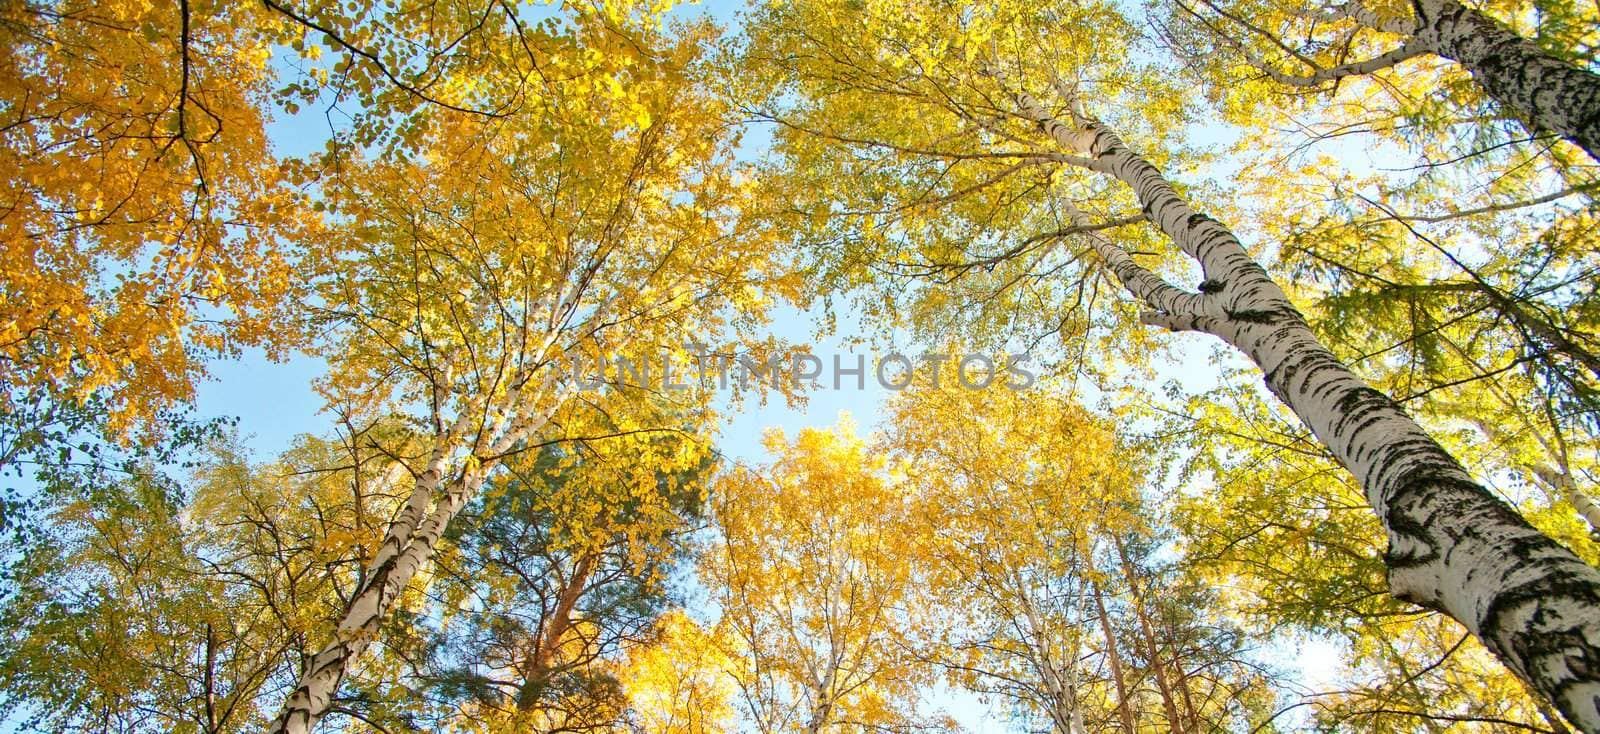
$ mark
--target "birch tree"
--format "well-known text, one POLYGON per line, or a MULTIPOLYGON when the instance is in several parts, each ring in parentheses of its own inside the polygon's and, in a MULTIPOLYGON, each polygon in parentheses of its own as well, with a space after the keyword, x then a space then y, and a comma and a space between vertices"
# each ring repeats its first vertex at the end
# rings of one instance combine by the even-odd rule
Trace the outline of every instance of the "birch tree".
POLYGON ((1532 527, 1484 487, 1386 395, 1373 390, 1321 344, 1295 307, 1229 230, 1193 209, 1149 162, 1131 153, 1114 133, 1080 114, 1063 123, 1025 92, 1016 97, 1022 114, 1040 124, 1062 149, 1083 157, 1072 164, 1112 176, 1134 188, 1152 221, 1201 267, 1203 280, 1195 290, 1182 289, 1140 265, 1111 241, 1091 235, 1096 252, 1131 293, 1149 308, 1145 323, 1178 331, 1196 331, 1215 335, 1249 356, 1265 374, 1268 388, 1291 408, 1358 480, 1388 534, 1387 562, 1390 592, 1399 599, 1442 611, 1456 619, 1582 727, 1600 727, 1600 709, 1592 704, 1600 683, 1584 662, 1600 642, 1600 620, 1589 609, 1600 592, 1600 572, 1532 527))
POLYGON ((373 697, 394 700, 416 720, 467 729, 604 730, 621 725, 627 702, 619 665, 653 640, 659 618, 675 604, 669 580, 676 562, 686 556, 684 535, 694 528, 704 490, 696 470, 669 472, 664 468, 683 465, 674 455, 699 437, 663 429, 638 440, 615 438, 552 445, 513 462, 451 526, 423 605, 394 631, 386 646, 398 660, 393 688, 373 697))
POLYGON ((760 286, 783 283, 770 246, 731 227, 741 191, 729 165, 729 139, 720 133, 716 105, 687 83, 681 71, 696 53, 699 29, 667 40, 648 16, 631 14, 595 22, 573 40, 575 52, 629 60, 613 75, 593 74, 564 81, 536 112, 486 123, 466 116, 447 117, 422 131, 423 152, 363 161, 341 160, 325 185, 330 208, 348 224, 324 289, 321 315, 332 372, 322 388, 332 402, 363 416, 399 413, 413 432, 405 444, 374 447, 387 458, 384 484, 406 489, 361 578, 331 638, 309 655, 272 731, 306 732, 326 713, 340 685, 416 575, 428 564, 449 524, 507 459, 555 425, 563 410, 601 409, 603 394, 583 397, 567 368, 576 352, 631 356, 636 363, 686 355, 683 346, 693 335, 704 341, 758 318, 770 297, 760 286))
MULTIPOLYGON (((1596 343, 1588 283, 1593 274, 1594 169, 1583 155, 1495 109, 1460 68, 1446 61, 1419 57, 1394 68, 1328 80, 1310 89, 1279 81, 1261 68, 1263 55, 1292 64, 1324 64, 1366 53, 1379 40, 1354 27, 1312 21, 1288 6, 1175 3, 1164 46, 1178 56, 1223 116, 1242 131, 1229 153, 1241 163, 1237 182, 1250 193, 1247 214, 1262 240, 1280 243, 1275 256, 1292 290, 1327 345, 1397 400, 1414 401, 1416 416, 1433 431, 1475 430, 1480 440, 1456 447, 1467 466, 1486 474, 1504 465, 1576 512, 1592 505, 1592 483, 1577 470, 1594 441, 1596 343), (1370 165, 1354 149, 1374 148, 1370 165)), ((1548 48, 1569 49, 1574 63, 1584 65, 1588 6, 1551 5, 1530 16, 1505 6, 1485 9, 1521 23, 1548 48)))
POLYGON ((391 499, 378 493, 354 443, 305 437, 276 461, 256 463, 233 436, 173 430, 190 452, 187 473, 149 460, 127 466, 87 465, 60 476, 72 484, 47 490, 39 500, 41 542, 23 548, 8 569, 7 597, 0 609, 6 628, 4 677, 9 694, 5 709, 8 723, 42 731, 221 732, 257 731, 266 725, 295 673, 296 656, 342 609, 364 559, 360 537, 373 530, 374 514, 391 499))
MULTIPOLYGON (((1406 63, 1431 54, 1454 62, 1469 74, 1473 82, 1510 117, 1523 121, 1528 127, 1566 139, 1600 161, 1600 77, 1583 48, 1593 46, 1594 8, 1574 2, 1540 7, 1530 38, 1512 24, 1529 27, 1525 14, 1533 6, 1511 3, 1478 7, 1449 0, 1420 0, 1407 4, 1356 2, 1324 4, 1310 7, 1202 2, 1176 4, 1182 14, 1214 35, 1215 43, 1241 57, 1244 66, 1280 85, 1297 88, 1336 88, 1340 81, 1406 66, 1395 73, 1399 78, 1419 68, 1406 63)), ((1448 76, 1433 83, 1449 84, 1448 76)))
MULTIPOLYGON (((1569 725, 1514 674, 1492 662, 1493 656, 1465 632, 1438 613, 1399 603, 1386 593, 1382 555, 1385 539, 1381 524, 1366 509, 1361 488, 1293 418, 1275 414, 1264 398, 1247 387, 1236 386, 1190 402, 1164 430, 1187 438, 1194 455, 1182 475, 1192 482, 1216 482, 1214 494, 1180 498, 1173 514, 1195 574, 1213 584, 1228 584, 1230 612, 1254 635, 1289 630, 1336 644, 1339 665, 1316 674, 1327 678, 1317 690, 1286 690, 1285 708, 1310 713, 1325 725, 1361 731, 1444 726, 1569 731, 1569 725)), ((1558 506, 1543 506, 1531 497, 1514 507, 1539 529, 1575 549, 1586 561, 1595 562, 1595 548, 1582 519, 1558 506)))
MULTIPOLYGON (((751 59, 800 59, 773 74, 774 84, 796 100, 788 105, 769 96, 771 115, 787 127, 789 166, 815 170, 859 151, 908 162, 878 179, 836 186, 829 193, 847 215, 875 197, 885 210, 947 213, 958 227, 971 214, 940 199, 961 193, 918 166, 987 170, 995 179, 1028 174, 1038 182, 1033 199, 1011 203, 1057 219, 1051 230, 1081 237, 1091 255, 1114 276, 1142 311, 1141 321, 1166 330, 1211 334, 1238 350, 1260 369, 1270 390, 1292 410, 1356 479, 1387 534, 1388 588, 1397 598, 1451 615, 1581 728, 1600 728, 1600 710, 1593 705, 1600 683, 1588 664, 1600 639, 1600 617, 1593 613, 1600 573, 1508 509, 1390 398, 1371 388, 1323 345, 1294 304, 1230 229, 1197 208, 1151 161, 1131 150, 1112 125, 1089 116, 1084 105, 1115 109, 1122 87, 1095 79, 1099 69, 1088 46, 1061 47, 1056 57, 1032 52, 1048 18, 1053 29, 1070 9, 1001 6, 990 12, 949 15, 873 5, 842 7, 819 3, 765 8, 752 43, 751 59), (1130 201, 1158 236, 1152 239, 1199 271, 1196 287, 1183 288, 1103 233, 1120 222, 1089 214, 1088 205, 1130 201), (1052 90, 1048 108, 1033 91, 1052 90), (882 39, 863 49, 861 38, 882 39)), ((901 221, 880 225, 860 217, 848 221, 868 247, 852 250, 857 262, 872 261, 871 242, 920 235, 901 221)), ((1103 34, 1074 40, 1102 48, 1112 40, 1103 34)), ((1120 119, 1145 115, 1143 107, 1119 110, 1120 119)))

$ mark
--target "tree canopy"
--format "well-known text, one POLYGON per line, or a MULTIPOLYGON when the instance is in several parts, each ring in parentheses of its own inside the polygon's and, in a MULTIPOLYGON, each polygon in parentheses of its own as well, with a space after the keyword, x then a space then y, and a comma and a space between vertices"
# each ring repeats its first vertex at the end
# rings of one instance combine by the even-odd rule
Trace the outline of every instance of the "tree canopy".
POLYGON ((629 0, 262 0, 258 2, 20 0, 0 10, 0 477, 0 728, 49 732, 394 732, 726 734, 1369 732, 1600 732, 1600 124, 1600 6, 1568 0, 1140 0, 764 0, 703 6, 629 0), (290 357, 314 364, 315 415, 221 415, 204 397, 259 388, 211 377, 226 360, 265 370, 290 357), (265 425, 297 435, 281 448, 252 437, 265 425))

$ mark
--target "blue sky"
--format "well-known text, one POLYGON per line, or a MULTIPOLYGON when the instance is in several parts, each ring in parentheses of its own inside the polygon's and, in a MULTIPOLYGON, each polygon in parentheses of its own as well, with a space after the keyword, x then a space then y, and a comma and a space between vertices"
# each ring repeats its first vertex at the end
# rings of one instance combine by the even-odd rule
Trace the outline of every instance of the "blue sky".
MULTIPOLYGON (((203 417, 236 416, 241 436, 258 460, 269 460, 288 447, 295 436, 302 433, 321 433, 332 428, 327 416, 319 414, 323 401, 311 390, 311 383, 327 369, 320 360, 300 355, 284 362, 271 362, 258 350, 250 350, 241 359, 218 362, 212 366, 212 377, 199 388, 197 411, 203 417)), ((766 427, 778 427, 792 434, 801 428, 833 426, 841 410, 853 414, 863 431, 870 429, 888 392, 868 374, 865 389, 857 390, 854 382, 847 379, 840 390, 823 389, 812 392, 803 405, 791 406, 775 394, 764 403, 748 399, 722 429, 718 444, 723 453, 733 459, 754 462, 763 458, 759 435, 766 427)), ((855 364, 852 352, 841 344, 848 332, 824 339, 812 339, 814 327, 809 315, 786 310, 775 317, 770 331, 777 338, 811 346, 809 351, 826 361, 834 354, 840 354, 846 367, 855 364)), ((853 354, 865 355, 871 370, 871 353, 857 349, 853 354)))

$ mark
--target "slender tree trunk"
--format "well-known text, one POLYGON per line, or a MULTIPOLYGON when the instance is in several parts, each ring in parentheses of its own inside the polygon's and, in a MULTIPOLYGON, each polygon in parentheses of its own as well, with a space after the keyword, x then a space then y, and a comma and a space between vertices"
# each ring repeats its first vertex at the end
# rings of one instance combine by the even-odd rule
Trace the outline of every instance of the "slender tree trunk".
POLYGON ((547 687, 555 654, 571 624, 573 610, 586 588, 599 552, 585 552, 580 558, 559 593, 556 606, 539 640, 524 680, 518 691, 516 707, 519 712, 529 712, 538 702, 539 697, 547 687))
POLYGON ((215 679, 216 657, 218 642, 213 626, 207 622, 205 630, 204 665, 203 676, 205 731, 209 733, 218 732, 220 728, 216 708, 216 683, 215 679))
POLYGON ((835 701, 835 685, 837 681, 838 665, 831 661, 823 679, 815 683, 815 704, 805 725, 805 734, 820 734, 831 722, 833 705, 835 701))
POLYGON ((1064 673, 1054 658, 1052 640, 1054 631, 1041 619, 1028 585, 1017 568, 1009 568, 1005 579, 1013 584, 1016 597, 1014 603, 1022 612, 1030 639, 1024 640, 1028 657, 1043 688, 1044 701, 1035 701, 1047 710, 1054 725, 1054 731, 1064 734, 1075 734, 1075 716, 1080 717, 1076 691, 1077 669, 1076 651, 1066 654, 1068 669, 1064 673))
POLYGON ((1592 499, 1572 485, 1565 485, 1566 498, 1591 527, 1591 534, 1600 533, 1600 508, 1592 499))
POLYGON ((1117 710, 1124 734, 1136 734, 1136 725, 1129 703, 1121 659, 1113 629, 1103 599, 1103 594, 1097 582, 1091 582, 1092 593, 1102 633, 1105 640, 1108 665, 1117 697, 1117 710))
MULTIPOLYGON (((1068 668, 1064 699, 1071 708, 1067 711, 1067 733, 1072 734, 1088 734, 1082 703, 1079 698, 1082 665, 1079 658, 1080 644, 1074 641, 1067 660, 1068 668)), ((1085 606, 1086 589, 1080 588, 1079 620, 1082 620, 1082 612, 1085 606)))
POLYGON ((1177 701, 1167 671, 1159 653, 1159 647, 1144 604, 1143 596, 1138 584, 1137 574, 1131 562, 1121 538, 1113 536, 1113 540, 1125 579, 1129 586, 1130 602, 1140 629, 1147 659, 1160 694, 1164 712, 1168 719, 1170 730, 1176 734, 1183 734, 1187 731, 1184 720, 1178 710, 1177 701))
POLYGON ((1568 472, 1558 470, 1548 464, 1540 464, 1532 465, 1532 470, 1539 479, 1560 492, 1563 499, 1567 500, 1589 525, 1592 533, 1600 533, 1600 507, 1576 486, 1568 472))
POLYGON ((1574 341, 1552 322, 1524 303, 1486 284, 1476 284, 1475 290, 1484 294, 1512 319, 1514 324, 1547 344, 1547 348, 1565 355, 1579 363, 1596 377, 1600 377, 1600 356, 1574 341))
MULTIPOLYGON (((285 702, 278 718, 268 730, 269 734, 307 734, 326 713, 345 674, 375 636, 380 625, 405 587, 432 555, 445 527, 477 491, 483 479, 480 472, 471 472, 457 478, 434 509, 412 532, 406 532, 403 524, 412 521, 414 502, 410 503, 391 526, 389 533, 373 562, 365 582, 353 597, 335 632, 335 638, 317 653, 302 672, 297 687, 285 702)), ((412 500, 426 487, 438 485, 438 472, 430 468, 417 483, 412 500)))
POLYGON ((1076 165, 1111 175, 1133 188, 1148 217, 1203 270, 1199 293, 1176 288, 1137 264, 1123 249, 1092 235, 1095 250, 1129 291, 1155 309, 1146 323, 1217 335, 1246 354, 1262 369, 1268 386, 1359 481, 1388 536, 1389 587, 1396 597, 1446 614, 1457 620, 1584 731, 1600 732, 1600 572, 1537 530, 1488 491, 1391 399, 1367 385, 1320 342, 1297 309, 1231 232, 1215 220, 1193 210, 1154 166, 1135 154, 1104 126, 1079 117, 1070 126, 1057 120, 1026 93, 1016 97, 1023 114, 1041 125, 1060 146, 1089 157, 1062 156, 1076 165))
MULTIPOLYGON (((1081 706, 1075 706, 1072 710, 1069 717, 1070 725, 1068 730, 1070 734, 1088 734, 1084 715, 1081 706)), ((1076 676, 1076 667, 1074 670, 1074 676, 1076 676)))
POLYGON ((1176 687, 1179 693, 1179 698, 1183 705, 1186 718, 1184 726, 1187 731, 1193 732, 1198 730, 1200 722, 1200 713, 1195 705, 1190 684, 1190 676, 1186 670, 1181 656, 1176 648, 1172 651, 1172 669, 1175 676, 1176 687))
POLYGON ((1593 159, 1600 160, 1600 75, 1555 57, 1492 18, 1453 0, 1413 0, 1413 10, 1417 17, 1413 36, 1439 55, 1454 60, 1467 69, 1486 92, 1508 110, 1537 128, 1558 134, 1584 149, 1593 159))
MULTIPOLYGON (((345 675, 375 635, 401 593, 422 567, 432 560, 437 543, 451 521, 475 495, 498 459, 480 460, 477 454, 468 454, 466 465, 435 502, 449 456, 466 447, 459 440, 470 416, 497 414, 487 433, 495 437, 483 455, 499 458, 519 440, 542 428, 569 392, 551 397, 551 407, 543 411, 524 410, 523 406, 536 404, 541 393, 526 393, 530 388, 541 391, 549 385, 535 385, 524 379, 503 399, 502 410, 492 410, 480 404, 462 414, 448 430, 441 430, 424 472, 418 475, 406 504, 390 524, 380 548, 372 560, 335 631, 334 639, 311 658, 266 734, 308 734, 327 712, 345 675)), ((549 348, 548 339, 541 349, 549 348)))
POLYGON ((831 705, 827 704, 823 704, 813 711, 805 726, 805 730, 806 734, 820 734, 829 722, 831 705))

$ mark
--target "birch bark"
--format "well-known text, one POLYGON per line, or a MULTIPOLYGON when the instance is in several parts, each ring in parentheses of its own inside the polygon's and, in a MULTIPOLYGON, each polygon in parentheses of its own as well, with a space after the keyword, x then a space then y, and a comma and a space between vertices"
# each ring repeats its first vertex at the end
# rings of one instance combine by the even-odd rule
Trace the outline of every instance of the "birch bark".
MULTIPOLYGON (((279 716, 267 730, 267 734, 308 734, 331 708, 333 699, 345 676, 373 638, 404 589, 433 556, 437 545, 447 526, 477 492, 494 463, 470 461, 447 486, 443 496, 434 499, 442 482, 443 468, 449 457, 463 449, 453 440, 457 433, 453 427, 434 449, 427 467, 418 477, 408 501, 386 531, 385 538, 336 629, 334 638, 314 655, 302 671, 295 688, 281 708, 279 716)), ((491 446, 489 456, 501 455, 518 440, 542 427, 551 413, 545 412, 511 426, 491 446)))
POLYGON ((1369 73, 1426 51, 1455 61, 1468 70, 1483 89, 1504 108, 1536 128, 1558 134, 1584 149, 1592 157, 1600 161, 1600 75, 1554 56, 1490 16, 1454 0, 1411 0, 1412 18, 1392 17, 1374 11, 1360 0, 1352 0, 1328 13, 1317 13, 1315 17, 1333 19, 1347 18, 1368 28, 1408 37, 1400 49, 1373 59, 1297 78, 1272 69, 1267 72, 1279 81, 1303 86, 1342 76, 1369 73))
POLYGON ((1437 54, 1460 63, 1496 101, 1534 126, 1563 136, 1600 161, 1600 76, 1555 57, 1487 15, 1453 0, 1413 0, 1413 9, 1417 17, 1413 36, 1437 54))
POLYGON ((1040 125, 1054 142, 1069 152, 1061 160, 1117 178, 1134 190, 1147 217, 1202 269, 1203 279, 1197 293, 1178 288, 1135 263, 1125 251, 1094 233, 1087 234, 1095 251, 1128 291, 1152 309, 1144 318, 1149 324, 1216 335, 1247 355, 1263 370, 1268 388, 1294 412, 1359 482, 1388 535, 1389 586, 1395 597, 1441 612, 1457 620, 1584 731, 1600 731, 1600 572, 1537 530, 1483 487, 1388 396, 1372 389, 1323 345, 1285 294, 1224 225, 1194 210, 1154 166, 1128 149, 1111 130, 1074 112, 1071 124, 1063 123, 1026 93, 1015 96, 1022 116, 1040 125))

